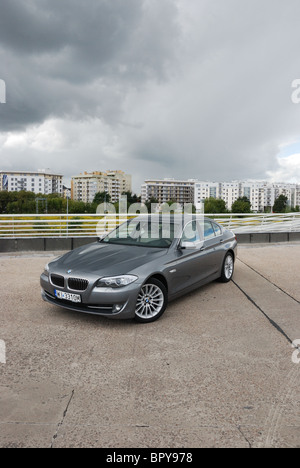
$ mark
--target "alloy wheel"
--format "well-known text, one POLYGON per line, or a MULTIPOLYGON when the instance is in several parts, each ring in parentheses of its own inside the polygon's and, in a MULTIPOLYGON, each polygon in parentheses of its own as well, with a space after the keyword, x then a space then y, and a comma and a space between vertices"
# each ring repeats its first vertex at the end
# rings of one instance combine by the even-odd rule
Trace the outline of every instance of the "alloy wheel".
POLYGON ((165 303, 165 296, 163 290, 158 284, 148 283, 143 285, 137 299, 136 308, 135 313, 137 318, 141 319, 143 321, 151 321, 160 315, 164 307, 165 303))
POLYGON ((233 258, 232 255, 228 254, 226 257, 224 265, 224 274, 227 280, 230 280, 233 274, 234 264, 233 258))

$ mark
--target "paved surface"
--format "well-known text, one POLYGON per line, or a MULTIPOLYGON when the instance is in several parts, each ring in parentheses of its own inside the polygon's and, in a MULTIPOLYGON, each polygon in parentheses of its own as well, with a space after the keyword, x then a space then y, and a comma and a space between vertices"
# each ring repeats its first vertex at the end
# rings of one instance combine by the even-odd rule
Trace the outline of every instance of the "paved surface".
POLYGON ((0 364, 0 447, 142 447, 158 448, 227 447, 300 447, 300 365, 292 362, 293 349, 290 342, 300 338, 300 308, 299 271, 300 245, 240 246, 234 281, 228 284, 213 283, 170 304, 164 316, 157 322, 147 325, 116 321, 65 311, 42 302, 40 298, 39 275, 51 255, 0 255, 0 339, 6 343, 6 364, 0 364))

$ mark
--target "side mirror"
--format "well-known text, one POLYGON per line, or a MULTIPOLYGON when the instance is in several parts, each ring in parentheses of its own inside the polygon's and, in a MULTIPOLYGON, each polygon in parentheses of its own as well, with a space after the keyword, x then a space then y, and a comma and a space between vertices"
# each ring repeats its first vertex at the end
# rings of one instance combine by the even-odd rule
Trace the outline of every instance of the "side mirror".
POLYGON ((204 244, 204 242, 202 241, 195 241, 197 242, 189 241, 181 241, 179 245, 179 248, 182 249, 199 249, 203 248, 204 244))

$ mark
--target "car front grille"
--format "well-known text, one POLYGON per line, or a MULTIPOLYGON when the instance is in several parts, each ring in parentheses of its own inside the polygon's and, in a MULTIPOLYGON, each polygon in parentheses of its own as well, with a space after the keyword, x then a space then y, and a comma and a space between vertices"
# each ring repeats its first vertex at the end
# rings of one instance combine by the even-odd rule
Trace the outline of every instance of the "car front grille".
POLYGON ((68 288, 72 290, 80 291, 84 291, 87 289, 89 282, 88 284, 88 280, 84 279, 76 278, 69 278, 68 281, 68 288))
POLYGON ((51 280, 52 284, 58 287, 64 288, 64 277, 60 275, 51 274, 51 280))

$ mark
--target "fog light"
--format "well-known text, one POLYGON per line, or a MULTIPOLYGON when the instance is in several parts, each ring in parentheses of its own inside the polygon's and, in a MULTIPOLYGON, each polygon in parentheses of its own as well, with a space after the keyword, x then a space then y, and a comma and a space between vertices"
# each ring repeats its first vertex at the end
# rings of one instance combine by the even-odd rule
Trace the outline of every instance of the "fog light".
POLYGON ((123 307, 123 304, 115 304, 113 307, 113 313, 117 313, 120 312, 123 307))

